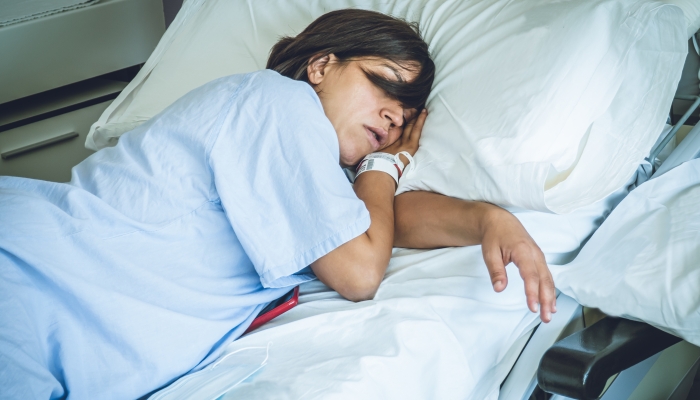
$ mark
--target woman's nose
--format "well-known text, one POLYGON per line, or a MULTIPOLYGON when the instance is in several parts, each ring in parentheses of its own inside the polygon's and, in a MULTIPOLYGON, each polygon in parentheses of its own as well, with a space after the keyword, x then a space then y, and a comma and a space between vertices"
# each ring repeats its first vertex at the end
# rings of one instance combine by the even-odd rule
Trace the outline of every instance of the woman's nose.
POLYGON ((400 104, 394 104, 385 107, 382 111, 383 118, 385 118, 392 124, 396 126, 401 126, 404 121, 404 111, 400 104))

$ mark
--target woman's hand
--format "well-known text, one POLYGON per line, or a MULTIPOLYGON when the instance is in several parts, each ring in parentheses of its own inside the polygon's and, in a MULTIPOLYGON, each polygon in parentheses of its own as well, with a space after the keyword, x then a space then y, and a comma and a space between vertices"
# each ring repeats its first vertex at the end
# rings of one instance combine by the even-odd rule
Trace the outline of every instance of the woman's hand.
POLYGON ((484 259, 488 269, 494 289, 499 292, 505 289, 508 281, 505 266, 512 262, 516 264, 524 281, 528 307, 536 313, 539 305, 542 320, 549 323, 552 313, 556 312, 554 284, 542 252, 516 217, 507 211, 490 203, 475 201, 467 201, 434 193, 421 191, 404 192, 394 198, 395 221, 394 247, 400 247, 429 249, 433 248, 471 246, 481 244, 484 259))
POLYGON ((540 312, 542 322, 551 322, 551 314, 556 312, 556 295, 553 279, 546 263, 543 253, 516 217, 509 212, 494 206, 483 218, 481 227, 482 235, 481 241, 483 257, 489 271, 493 287, 496 292, 501 292, 506 288, 508 280, 505 266, 512 262, 518 267, 520 275, 524 281, 528 307, 533 312, 540 312))
MULTIPOLYGON (((414 119, 410 111, 406 111, 406 120, 410 121, 403 128, 403 132, 393 144, 382 150, 384 152, 391 154, 397 154, 402 151, 406 151, 413 156, 417 151, 419 146, 419 142, 424 124, 428 114, 427 110, 423 109, 419 115, 414 119)), ((401 158, 404 165, 408 165, 409 160, 402 155, 398 156, 401 158)), ((401 127, 396 127, 393 129, 401 129, 401 127)))

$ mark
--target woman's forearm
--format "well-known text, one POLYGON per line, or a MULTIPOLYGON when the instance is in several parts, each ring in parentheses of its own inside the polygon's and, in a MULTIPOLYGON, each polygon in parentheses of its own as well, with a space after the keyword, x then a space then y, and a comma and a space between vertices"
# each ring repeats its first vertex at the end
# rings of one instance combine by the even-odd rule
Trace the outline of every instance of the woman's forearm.
MULTIPOLYGON (((355 301, 365 300, 373 298, 383 278, 390 259, 394 240, 394 199, 396 184, 393 177, 382 171, 370 170, 362 173, 355 178, 354 189, 357 197, 364 202, 371 218, 369 230, 328 253, 311 264, 311 268, 320 280, 346 298, 355 301)), ((423 125, 427 116, 427 111, 423 110, 419 116, 402 128, 401 137, 383 151, 389 154, 398 154, 405 166, 411 161, 402 154, 406 153, 412 155, 417 151, 423 125)))
POLYGON ((345 298, 355 301, 365 300, 373 298, 388 265, 392 249, 394 230, 394 216, 393 203, 396 186, 390 175, 380 171, 370 171, 359 176, 355 183, 354 188, 357 195, 364 203, 369 212, 371 221, 369 229, 361 235, 340 246, 315 262, 311 266, 317 277, 324 283, 335 290, 345 298))
POLYGON ((542 321, 549 322, 556 309, 556 295, 553 280, 543 253, 517 218, 507 211, 489 203, 460 200, 433 193, 416 191, 401 194, 394 199, 395 221, 394 247, 421 248, 457 247, 480 244, 484 259, 494 290, 500 292, 506 288, 508 280, 506 266, 511 263, 515 264, 524 283, 528 307, 533 312, 540 312, 542 321))
POLYGON ((498 207, 487 203, 472 201, 466 201, 430 192, 414 191, 401 194, 394 199, 395 223, 394 246, 410 248, 432 248, 466 246, 480 244, 483 233, 484 219, 498 207))

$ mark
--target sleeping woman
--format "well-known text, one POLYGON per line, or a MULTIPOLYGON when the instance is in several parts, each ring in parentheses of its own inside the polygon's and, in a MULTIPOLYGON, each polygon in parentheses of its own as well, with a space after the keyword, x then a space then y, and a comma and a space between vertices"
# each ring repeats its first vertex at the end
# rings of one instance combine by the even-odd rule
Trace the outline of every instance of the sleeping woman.
POLYGON ((516 218, 503 209, 485 203, 456 200, 432 193, 414 192, 394 197, 399 177, 416 152, 427 112, 424 108, 436 69, 416 27, 376 12, 343 9, 320 17, 295 38, 283 38, 272 50, 266 70, 220 78, 190 92, 145 124, 123 135, 116 146, 95 153, 73 169, 71 183, 63 184, 11 177, 0 178, 0 398, 45 399, 139 398, 213 361, 227 344, 241 335, 264 306, 300 283, 317 278, 349 300, 371 300, 383 277, 394 246, 424 248, 481 244, 496 292, 508 284, 504 266, 514 261, 525 281, 529 308, 547 322, 554 309, 554 287, 542 253, 516 218), (348 183, 342 168, 360 165, 354 186, 348 183))

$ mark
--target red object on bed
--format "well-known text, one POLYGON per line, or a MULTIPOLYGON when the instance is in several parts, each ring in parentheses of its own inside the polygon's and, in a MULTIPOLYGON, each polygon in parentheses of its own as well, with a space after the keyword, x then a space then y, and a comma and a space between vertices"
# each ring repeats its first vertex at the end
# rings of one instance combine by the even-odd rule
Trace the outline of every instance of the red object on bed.
POLYGON ((298 304, 299 290, 298 286, 279 299, 271 303, 263 309, 259 315, 255 318, 244 334, 247 334, 280 315, 286 312, 298 304))

